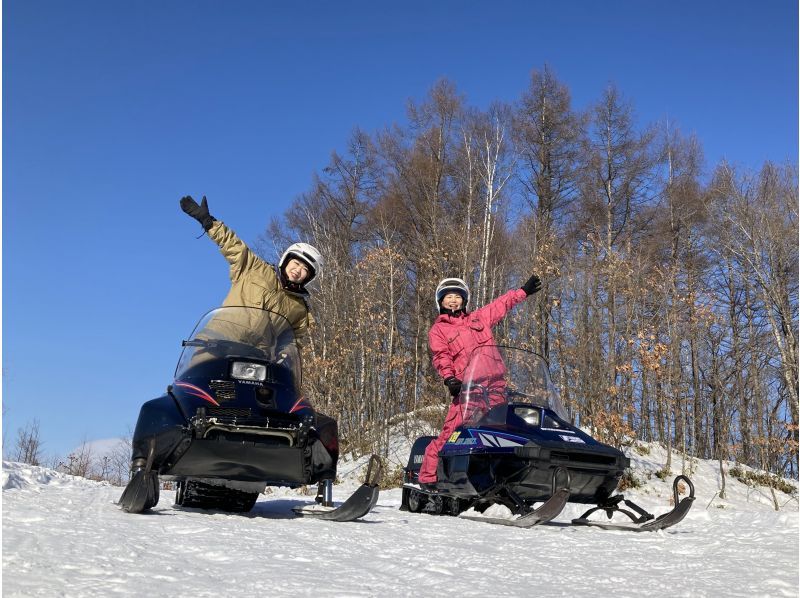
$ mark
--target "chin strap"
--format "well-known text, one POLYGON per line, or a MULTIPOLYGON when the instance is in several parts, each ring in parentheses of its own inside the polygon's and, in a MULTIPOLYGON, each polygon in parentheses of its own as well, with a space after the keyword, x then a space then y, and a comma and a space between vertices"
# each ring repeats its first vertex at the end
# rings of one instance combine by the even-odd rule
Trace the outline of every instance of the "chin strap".
POLYGON ((460 308, 457 310, 450 310, 444 307, 440 307, 440 315, 448 315, 452 317, 458 317, 465 316, 468 314, 464 308, 460 308))
POLYGON ((305 290, 301 284, 292 282, 284 279, 283 283, 283 287, 288 291, 295 293, 302 294, 305 290))
POLYGON ((307 294, 307 291, 302 283, 295 283, 289 280, 285 274, 284 270, 279 268, 279 274, 282 287, 288 292, 297 294, 302 296, 307 294))

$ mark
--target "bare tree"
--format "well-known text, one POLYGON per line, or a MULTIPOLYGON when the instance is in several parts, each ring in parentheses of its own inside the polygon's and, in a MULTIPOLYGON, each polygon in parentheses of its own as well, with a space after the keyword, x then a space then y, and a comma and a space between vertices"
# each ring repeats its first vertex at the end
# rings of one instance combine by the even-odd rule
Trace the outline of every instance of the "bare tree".
POLYGON ((633 276, 638 269, 631 250, 642 237, 648 223, 645 208, 654 198, 653 182, 654 176, 653 131, 649 129, 642 133, 635 131, 633 107, 624 100, 614 86, 609 86, 592 110, 587 134, 584 141, 579 189, 579 200, 584 215, 574 224, 590 269, 585 280, 590 297, 585 306, 595 317, 596 326, 585 332, 604 341, 602 371, 586 372, 591 378, 592 394, 587 397, 587 415, 590 420, 618 412, 620 408, 619 368, 625 365, 626 359, 621 359, 619 354, 629 350, 628 340, 623 333, 632 315, 625 308, 630 306, 623 289, 636 283, 633 276))
POLYGON ((537 308, 536 317, 528 319, 538 332, 540 350, 545 357, 550 357, 550 319, 553 306, 563 304, 558 277, 567 247, 564 226, 576 197, 577 171, 585 117, 572 110, 569 90, 556 77, 552 70, 546 66, 543 70, 532 72, 530 86, 523 94, 515 115, 513 133, 520 164, 518 175, 527 210, 518 226, 522 254, 528 258, 518 266, 523 272, 535 268, 543 280, 543 289, 536 304, 537 308))
POLYGON ((91 446, 85 438, 79 447, 74 451, 68 455, 66 461, 60 464, 60 469, 68 474, 83 477, 89 477, 93 466, 93 454, 91 446))
POLYGON ((115 485, 124 485, 128 481, 130 469, 130 464, 132 449, 132 432, 129 430, 128 434, 124 437, 113 447, 108 456, 107 473, 106 479, 115 485))
POLYGON ((18 431, 14 457, 16 461, 33 465, 40 465, 42 456, 42 442, 40 437, 39 420, 35 417, 31 422, 27 423, 24 428, 20 428, 18 431))
POLYGON ((798 419, 798 355, 797 351, 798 299, 797 257, 798 253, 797 171, 794 167, 780 168, 768 163, 756 176, 738 173, 726 164, 722 164, 715 173, 709 195, 709 208, 712 214, 708 234, 716 253, 727 258, 737 292, 747 298, 741 309, 731 313, 731 320, 741 332, 732 338, 732 348, 741 365, 736 396, 741 401, 742 421, 742 439, 746 442, 744 460, 754 458, 750 453, 757 439, 762 468, 774 468, 787 446, 796 458, 798 419), (779 374, 778 393, 765 392, 773 355, 779 374), (763 401, 764 395, 772 395, 768 404, 763 401), (770 345, 763 342, 771 337, 770 345))

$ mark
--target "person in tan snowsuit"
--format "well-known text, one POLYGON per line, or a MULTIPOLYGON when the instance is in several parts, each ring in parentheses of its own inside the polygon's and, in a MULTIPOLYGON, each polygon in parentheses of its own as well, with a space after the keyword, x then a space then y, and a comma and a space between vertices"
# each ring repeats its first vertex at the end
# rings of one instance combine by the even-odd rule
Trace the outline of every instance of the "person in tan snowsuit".
POLYGON ((269 310, 284 316, 292 326, 298 345, 303 346, 307 341, 308 330, 313 320, 308 308, 309 293, 305 287, 320 274, 323 266, 322 256, 315 247, 305 243, 294 243, 285 250, 276 266, 270 264, 259 257, 226 225, 209 214, 207 201, 205 195, 199 205, 191 196, 185 196, 180 201, 181 209, 200 223, 209 236, 219 247, 222 254, 230 265, 231 287, 221 306, 244 306, 269 310))

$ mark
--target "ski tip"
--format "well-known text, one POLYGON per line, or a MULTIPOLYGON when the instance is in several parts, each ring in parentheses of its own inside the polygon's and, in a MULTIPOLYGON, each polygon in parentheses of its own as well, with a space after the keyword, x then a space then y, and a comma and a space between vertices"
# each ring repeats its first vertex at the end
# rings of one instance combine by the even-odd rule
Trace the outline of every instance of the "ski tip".
POLYGON ((157 504, 159 496, 158 485, 158 476, 153 472, 137 471, 128 483, 121 496, 117 504, 125 511, 129 513, 141 513, 151 508, 157 504))
POLYGON ((366 484, 362 484, 362 486, 341 505, 332 509, 328 507, 314 508, 314 506, 304 507, 297 507, 292 510, 299 516, 330 521, 343 522, 353 521, 360 518, 369 513, 376 503, 379 495, 379 490, 377 486, 370 486, 366 484))
POLYGON ((383 468, 381 460, 376 454, 372 454, 368 462, 364 484, 371 487, 378 487, 382 479, 383 468))

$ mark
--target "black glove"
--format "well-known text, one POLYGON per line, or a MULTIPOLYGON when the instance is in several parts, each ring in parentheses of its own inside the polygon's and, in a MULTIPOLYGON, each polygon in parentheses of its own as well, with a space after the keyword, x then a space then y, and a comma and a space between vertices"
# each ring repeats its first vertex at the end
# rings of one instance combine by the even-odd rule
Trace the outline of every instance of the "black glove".
POLYGON ((210 229, 215 220, 209 213, 206 197, 204 195, 200 205, 190 196, 185 196, 180 201, 181 209, 186 213, 197 220, 203 227, 206 231, 210 229))
POLYGON ((522 285, 521 289, 529 296, 541 290, 542 286, 540 278, 535 274, 534 274, 522 285))
POLYGON ((449 377, 443 382, 447 386, 451 396, 456 397, 461 392, 462 381, 454 377, 449 377))

